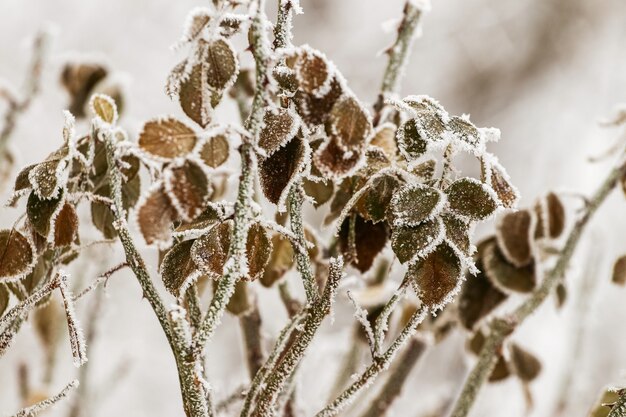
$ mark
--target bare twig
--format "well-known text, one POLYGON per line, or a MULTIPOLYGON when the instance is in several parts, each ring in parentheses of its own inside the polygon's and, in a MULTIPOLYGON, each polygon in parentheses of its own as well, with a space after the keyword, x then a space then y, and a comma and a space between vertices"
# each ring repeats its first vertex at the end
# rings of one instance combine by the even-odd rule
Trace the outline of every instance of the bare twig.
POLYGON ((265 386, 259 395, 257 406, 253 414, 256 417, 270 416, 279 394, 283 391, 286 383, 303 358, 319 327, 325 317, 330 313, 336 290, 343 273, 343 259, 340 257, 331 259, 329 269, 329 273, 323 296, 319 298, 316 302, 305 309, 306 313, 303 325, 289 349, 272 370, 265 382, 265 386))
POLYGON ((46 410, 50 407, 58 402, 62 399, 66 397, 71 390, 79 386, 79 380, 73 380, 60 392, 54 396, 39 402, 32 406, 22 409, 11 417, 33 417, 46 410))

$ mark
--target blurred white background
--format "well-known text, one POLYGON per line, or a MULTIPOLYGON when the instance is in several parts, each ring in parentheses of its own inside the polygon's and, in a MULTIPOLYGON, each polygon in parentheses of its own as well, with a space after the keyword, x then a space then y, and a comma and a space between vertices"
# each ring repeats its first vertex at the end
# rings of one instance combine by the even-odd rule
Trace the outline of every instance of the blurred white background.
MULTIPOLYGON (((423 36, 415 42, 402 90, 402 94, 428 94, 438 99, 452 114, 470 113, 476 125, 499 127, 503 140, 492 148, 523 195, 522 205, 527 205, 550 189, 589 192, 601 179, 613 160, 590 163, 587 158, 600 154, 617 140, 618 132, 599 127, 597 121, 609 115, 615 104, 626 101, 626 1, 620 0, 433 0, 432 11, 423 19, 423 36)), ((126 108, 122 124, 134 135, 146 119, 163 114, 183 115, 178 106, 162 92, 167 73, 183 55, 168 48, 177 41, 189 9, 208 4, 209 0, 0 0, 0 77, 19 87, 30 58, 30 41, 38 29, 52 24, 56 30, 41 92, 26 115, 20 119, 10 145, 18 157, 18 167, 38 161, 58 146, 67 98, 58 81, 61 64, 77 53, 103 58, 126 82, 126 108)), ((626 342, 624 335, 626 289, 610 285, 610 269, 615 258, 626 251, 626 200, 616 192, 592 225, 567 277, 572 292, 564 310, 557 311, 549 301, 514 337, 538 355, 545 365, 542 375, 532 386, 536 405, 532 412, 526 410, 521 387, 513 380, 490 386, 482 392, 473 416, 553 416, 554 402, 559 398, 563 376, 574 369, 566 416, 584 416, 602 386, 624 381, 626 342), (573 339, 579 325, 586 326, 580 356, 572 360, 573 339), (584 322, 574 319, 581 296, 590 306, 584 322), (576 291, 583 276, 589 276, 595 291, 576 291)), ((99 337, 91 350, 92 388, 108 378, 122 362, 130 363, 126 376, 104 388, 90 416, 182 416, 176 373, 168 347, 134 279, 125 272, 111 281, 99 326, 99 337)), ((373 103, 386 60, 379 53, 392 42, 395 33, 383 30, 383 23, 401 16, 403 0, 300 0, 305 13, 295 18, 295 43, 306 43, 325 52, 336 64, 360 99, 373 103)), ((462 358, 463 335, 456 334, 429 353, 411 377, 404 394, 393 410, 394 415, 416 417, 456 394, 470 362, 462 358)), ((302 370, 300 394, 308 417, 321 407, 332 379, 319 370, 333 369, 348 348, 350 309, 341 304, 334 326, 326 322, 325 331, 333 334, 332 343, 319 336, 302 370)), ((211 347, 211 373, 218 396, 227 394, 245 379, 236 321, 227 317, 211 347)), ((21 362, 32 364, 33 382, 38 383, 41 350, 28 326, 0 363, 0 416, 17 410, 17 365, 21 362)), ((119 251, 100 248, 71 270, 88 281, 122 259, 119 251)), ((53 388, 58 389, 74 375, 69 347, 61 345, 53 388)), ((283 315, 275 295, 264 293, 267 333, 275 335, 283 315)), ((0 225, 11 225, 20 213, 15 209, 1 208, 0 225)), ((226 102, 219 111, 223 121, 237 121, 234 104, 226 102)), ((67 415, 65 403, 50 411, 49 416, 67 415)), ((276 7, 268 0, 271 18, 276 7)))

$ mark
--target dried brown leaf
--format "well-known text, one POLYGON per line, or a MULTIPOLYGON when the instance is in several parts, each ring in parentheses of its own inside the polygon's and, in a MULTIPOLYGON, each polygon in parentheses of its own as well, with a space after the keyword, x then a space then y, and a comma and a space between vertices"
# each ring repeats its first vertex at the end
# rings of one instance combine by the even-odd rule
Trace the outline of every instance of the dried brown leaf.
POLYGON ((161 119, 153 120, 146 122, 139 136, 138 142, 141 149, 155 156, 169 159, 184 156, 190 153, 196 144, 197 139, 195 131, 182 122, 171 117, 161 119))

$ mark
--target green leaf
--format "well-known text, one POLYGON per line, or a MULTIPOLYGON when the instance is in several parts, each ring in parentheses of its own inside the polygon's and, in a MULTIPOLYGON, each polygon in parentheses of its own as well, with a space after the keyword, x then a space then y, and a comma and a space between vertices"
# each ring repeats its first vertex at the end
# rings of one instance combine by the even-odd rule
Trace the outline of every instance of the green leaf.
POLYGON ((472 220, 483 220, 490 216, 496 209, 499 206, 493 196, 493 192, 486 185, 475 179, 467 177, 454 181, 446 190, 449 206, 454 213, 472 220))

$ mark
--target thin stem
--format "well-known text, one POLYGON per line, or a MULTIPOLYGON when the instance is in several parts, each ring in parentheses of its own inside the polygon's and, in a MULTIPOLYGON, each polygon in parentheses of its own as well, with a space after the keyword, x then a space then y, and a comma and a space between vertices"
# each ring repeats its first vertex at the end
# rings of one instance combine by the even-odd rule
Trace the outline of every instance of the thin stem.
POLYGON ((451 415, 453 417, 466 417, 469 413, 481 388, 487 379, 497 360, 497 351, 507 337, 532 314, 538 309, 562 279, 568 267, 583 233, 589 221, 613 190, 626 172, 626 163, 622 162, 619 166, 611 170, 606 178, 587 203, 585 211, 572 228, 555 266, 548 272, 541 284, 524 303, 503 319, 494 319, 490 325, 490 333, 480 354, 477 362, 468 376, 451 415))
POLYGON ((33 417, 46 410, 50 407, 55 404, 68 395, 71 390, 79 386, 79 380, 73 380, 60 392, 54 396, 39 402, 32 406, 22 409, 11 417, 33 417))
POLYGON ((271 414, 279 395, 303 358, 306 352, 324 318, 330 313, 333 300, 340 280, 343 274, 343 258, 332 258, 329 267, 329 273, 323 296, 315 303, 306 309, 306 316, 302 327, 280 361, 275 365, 265 382, 265 387, 259 396, 259 400, 253 415, 257 417, 263 417, 271 414))
POLYGON ((417 6, 411 1, 407 1, 404 7, 402 20, 398 28, 397 38, 394 43, 387 52, 389 57, 386 69, 384 73, 380 92, 376 103, 374 107, 375 112, 374 121, 375 126, 381 122, 382 112, 385 106, 385 100, 391 95, 395 94, 399 91, 401 79, 404 74, 404 69, 409 58, 411 46, 418 33, 417 29, 422 16, 426 10, 417 6))
MULTIPOLYGON (((290 223, 292 231, 297 238, 299 246, 306 248, 307 247, 302 216, 303 191, 299 182, 293 185, 290 191, 289 200, 290 223)), ((319 294, 313 273, 309 256, 308 251, 297 251, 295 254, 297 267, 298 271, 301 275, 305 290, 308 304, 314 302, 318 299, 319 294)))
POLYGON ((408 377, 425 350, 427 345, 424 341, 414 336, 400 358, 395 362, 395 366, 377 397, 373 400, 369 408, 361 417, 377 417, 387 415, 388 410, 391 408, 395 400, 400 396, 403 387, 408 377))
MULTIPOLYGON (((243 262, 245 262, 246 241, 250 222, 250 206, 253 195, 254 173, 254 158, 253 147, 248 138, 244 138, 244 142, 240 147, 241 161, 241 173, 237 197, 235 205, 234 230, 229 250, 229 257, 224 268, 224 273, 218 284, 216 291, 204 320, 194 340, 194 354, 200 354, 218 326, 228 303, 234 292, 236 284, 243 274, 243 262)), ((263 115, 267 97, 266 87, 269 83, 267 77, 267 67, 269 55, 266 44, 264 0, 257 0, 257 11, 250 28, 251 48, 256 66, 256 88, 251 113, 246 121, 245 127, 255 142, 263 126, 263 115)))
POLYGON ((416 332, 419 325, 424 319, 428 312, 428 308, 424 306, 414 312, 407 324, 383 355, 374 358, 369 367, 347 388, 332 402, 315 415, 318 417, 330 417, 338 415, 342 409, 354 400, 358 394, 366 388, 378 377, 380 373, 388 368, 392 362, 395 356, 404 345, 416 332))
POLYGON ((263 365, 265 354, 263 347, 262 325, 262 321, 256 298, 254 299, 250 310, 239 317, 240 325, 244 339, 248 368, 250 377, 253 378, 263 365))
POLYGON ((196 373, 195 362, 184 359, 184 352, 180 348, 184 345, 183 335, 175 332, 169 320, 164 304, 153 283, 143 259, 139 253, 130 234, 126 221, 122 200, 122 176, 116 159, 114 139, 110 131, 103 132, 108 164, 110 171, 111 191, 114 203, 115 227, 124 250, 127 263, 135 275, 143 291, 144 296, 148 301, 154 312, 161 326, 175 357, 179 374, 179 378, 185 411, 188 417, 195 417, 208 416, 206 396, 203 389, 199 389, 197 383, 198 379, 196 373))

